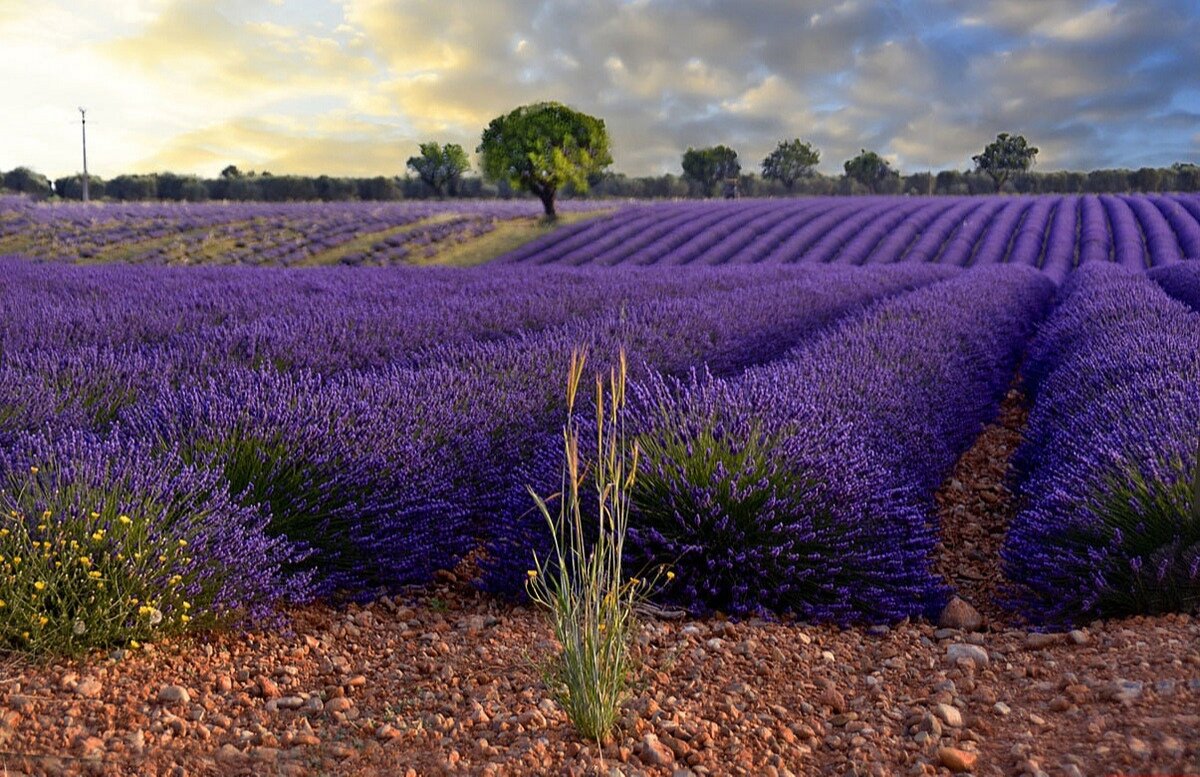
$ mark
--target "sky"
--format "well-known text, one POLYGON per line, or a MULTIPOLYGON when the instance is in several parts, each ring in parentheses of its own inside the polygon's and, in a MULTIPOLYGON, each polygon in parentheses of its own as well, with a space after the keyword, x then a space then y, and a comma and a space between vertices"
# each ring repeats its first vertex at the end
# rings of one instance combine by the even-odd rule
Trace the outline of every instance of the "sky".
POLYGON ((25 164, 53 177, 80 170, 79 105, 88 108, 89 170, 98 176, 167 170, 213 176, 228 164, 280 174, 395 175, 422 140, 460 143, 473 155, 487 121, 524 103, 554 99, 605 119, 613 142, 614 170, 632 175, 679 172, 680 155, 688 146, 732 145, 749 171, 783 138, 804 137, 822 150, 821 171, 834 172, 861 148, 877 150, 904 171, 970 168, 972 156, 999 132, 1022 133, 1041 149, 1036 170, 1155 166, 1200 159, 1200 3, 1195 0, 375 0, 0 0, 0 171, 25 164))

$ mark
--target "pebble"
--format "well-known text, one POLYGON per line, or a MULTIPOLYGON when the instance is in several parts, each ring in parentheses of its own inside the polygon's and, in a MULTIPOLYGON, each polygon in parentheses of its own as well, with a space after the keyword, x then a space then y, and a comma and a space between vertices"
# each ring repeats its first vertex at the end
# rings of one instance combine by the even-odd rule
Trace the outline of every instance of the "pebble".
POLYGON ((1027 635, 1025 642, 1026 647, 1030 649, 1043 649, 1061 643, 1065 640, 1065 635, 1060 633, 1047 633, 1033 632, 1027 635))
POLYGON ((957 773, 969 772, 973 770, 978 760, 978 756, 974 753, 954 748, 941 748, 938 752, 938 758, 940 763, 952 772, 957 773))
POLYGON ((190 695, 185 687, 177 685, 165 685, 160 688, 158 695, 158 701, 167 704, 185 704, 190 703, 190 695))
POLYGON ((935 713, 948 725, 954 728, 960 728, 963 724, 963 720, 961 714, 957 708, 947 704, 939 703, 934 708, 935 713))
POLYGON ((1152 751, 1149 745, 1143 740, 1137 737, 1130 736, 1127 741, 1130 753, 1135 757, 1143 760, 1151 758, 1152 751))
POLYGON ((1143 682, 1139 681, 1123 680, 1116 681, 1113 691, 1112 696, 1115 701, 1122 703, 1128 703, 1134 701, 1139 698, 1142 694, 1144 686, 1143 682))
POLYGON ((100 696, 103 687, 100 682, 92 678, 87 678, 78 682, 72 691, 77 695, 83 698, 96 698, 100 696))
POLYGON ((659 739, 657 735, 651 732, 646 734, 641 743, 640 760, 647 765, 666 766, 674 764, 675 756, 671 749, 659 739))
POLYGON ((1011 708, 1006 703, 1002 702, 997 702, 993 705, 993 709, 1001 716, 1008 716, 1011 712, 1011 708))
POLYGON ((347 712, 353 705, 353 701, 345 697, 337 697, 326 702, 324 706, 325 711, 332 713, 339 712, 347 712))
POLYGON ((951 661, 955 661, 959 658, 968 658, 974 661, 979 666, 985 665, 989 663, 989 657, 987 651, 983 648, 977 645, 958 643, 947 646, 947 656, 951 661))
POLYGON ((983 624, 983 619, 980 613, 970 604, 956 595, 949 602, 942 611, 939 617, 938 623, 939 627, 957 629, 968 632, 979 630, 983 624))

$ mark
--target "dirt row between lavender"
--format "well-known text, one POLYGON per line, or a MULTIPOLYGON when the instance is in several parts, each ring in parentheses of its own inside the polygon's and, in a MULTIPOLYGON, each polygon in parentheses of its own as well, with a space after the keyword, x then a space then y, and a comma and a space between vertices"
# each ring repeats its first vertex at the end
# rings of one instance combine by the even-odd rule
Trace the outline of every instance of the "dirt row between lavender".
POLYGON ((938 567, 979 610, 984 624, 972 633, 921 622, 860 629, 721 619, 645 622, 638 640, 644 669, 615 741, 602 750, 578 738, 541 686, 537 665, 553 648, 541 613, 484 596, 450 574, 429 590, 341 610, 316 605, 292 612, 292 632, 218 636, 206 641, 153 646, 82 662, 38 666, 13 658, 0 674, 0 762, 10 774, 232 775, 237 774, 482 775, 926 775, 964 768, 981 775, 1200 774, 1200 620, 1183 616, 1132 619, 1089 626, 1069 634, 1032 635, 1016 627, 994 603, 1000 586, 998 552, 1011 504, 1004 477, 1026 415, 1015 392, 937 496, 945 534, 938 567))

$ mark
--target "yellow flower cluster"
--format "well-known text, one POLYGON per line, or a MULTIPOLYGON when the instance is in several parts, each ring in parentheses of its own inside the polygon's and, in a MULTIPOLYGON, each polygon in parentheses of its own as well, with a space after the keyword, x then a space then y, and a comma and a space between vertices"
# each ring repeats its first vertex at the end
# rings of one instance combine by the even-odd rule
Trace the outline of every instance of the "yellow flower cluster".
MULTIPOLYGON (((186 629, 197 616, 190 601, 185 601, 185 576, 173 573, 163 582, 164 563, 168 571, 177 563, 190 564, 187 538, 153 539, 135 517, 102 509, 73 514, 40 506, 33 510, 8 509, 0 527, 0 649, 6 645, 37 652, 73 652, 90 647, 123 644, 138 648, 141 640, 186 629)), ((52 495, 41 490, 43 500, 52 495)))

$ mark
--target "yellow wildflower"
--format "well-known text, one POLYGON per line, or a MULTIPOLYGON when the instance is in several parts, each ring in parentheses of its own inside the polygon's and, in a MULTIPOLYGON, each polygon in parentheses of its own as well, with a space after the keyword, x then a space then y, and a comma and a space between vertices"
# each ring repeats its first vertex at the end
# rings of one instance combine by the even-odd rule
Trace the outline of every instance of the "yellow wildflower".
POLYGON ((669 581, 674 579, 676 575, 673 571, 669 571, 665 574, 668 581, 669 581))
POLYGON ((30 472, 35 475, 39 473, 39 468, 35 466, 31 466, 30 468, 30 472))
POLYGON ((132 520, 126 515, 122 515, 118 517, 118 520, 121 524, 128 525, 132 523, 132 520))
POLYGON ((188 543, 185 539, 179 539, 177 544, 181 547, 186 547, 188 543))
POLYGON ((527 577, 530 579, 536 578, 538 574, 536 570, 527 570, 527 577))
POLYGON ((34 586, 35 590, 40 592, 46 588, 46 582, 40 581, 35 581, 34 586))

